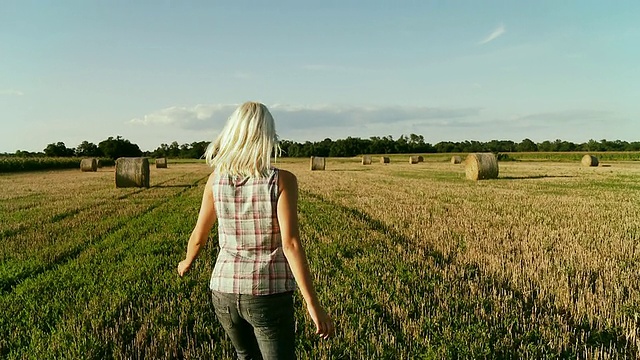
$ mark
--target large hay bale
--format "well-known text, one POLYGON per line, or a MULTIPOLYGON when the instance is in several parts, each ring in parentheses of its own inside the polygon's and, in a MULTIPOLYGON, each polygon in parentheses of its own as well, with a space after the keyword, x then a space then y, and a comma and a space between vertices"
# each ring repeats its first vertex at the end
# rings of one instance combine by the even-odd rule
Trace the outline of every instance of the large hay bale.
POLYGON ((131 187, 149 187, 149 181, 150 175, 148 158, 141 157, 131 158, 123 157, 116 160, 116 188, 131 187))
POLYGON ((155 162, 156 168, 167 168, 167 158, 165 157, 161 158, 159 158, 155 159, 155 162))
POLYGON ((462 158, 459 156, 452 156, 451 161, 452 164, 460 164, 462 162, 462 158))
POLYGON ((372 164, 372 160, 371 156, 367 155, 363 155, 361 161, 362 165, 370 165, 372 164))
POLYGON ((466 177, 471 180, 494 179, 498 177, 499 170, 498 167, 498 162, 496 156, 492 153, 473 153, 475 154, 470 154, 466 157, 465 164, 466 177))
POLYGON ((419 160, 418 156, 410 156, 409 159, 409 164, 416 164, 420 161, 419 160))
POLYGON ((84 158, 86 159, 82 159, 80 164, 80 168, 82 172, 96 172, 98 167, 98 163, 97 159, 93 158, 84 158))
POLYGON ((584 155, 581 161, 581 164, 584 166, 593 167, 598 166, 599 162, 599 160, 595 156, 586 154, 588 155, 584 155))
POLYGON ((424 162, 424 157, 422 156, 418 156, 418 161, 419 163, 424 162))
POLYGON ((384 157, 380 157, 380 163, 381 163, 385 164, 390 163, 390 159, 391 158, 387 157, 382 156, 384 157))
POLYGON ((325 168, 326 162, 324 157, 318 157, 312 156, 310 159, 310 168, 312 171, 317 170, 325 170, 325 168))

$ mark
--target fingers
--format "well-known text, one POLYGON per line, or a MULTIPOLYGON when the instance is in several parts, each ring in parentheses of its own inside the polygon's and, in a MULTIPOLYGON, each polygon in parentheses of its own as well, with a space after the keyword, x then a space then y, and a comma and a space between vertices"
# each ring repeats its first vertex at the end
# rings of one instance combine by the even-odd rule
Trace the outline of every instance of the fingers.
POLYGON ((326 339, 330 338, 334 333, 334 327, 333 322, 329 319, 325 319, 327 320, 318 321, 316 325, 316 334, 320 336, 321 338, 326 339))
POLYGON ((179 276, 181 276, 182 277, 185 273, 189 271, 189 266, 186 265, 182 262, 181 261, 178 265, 177 269, 179 276))

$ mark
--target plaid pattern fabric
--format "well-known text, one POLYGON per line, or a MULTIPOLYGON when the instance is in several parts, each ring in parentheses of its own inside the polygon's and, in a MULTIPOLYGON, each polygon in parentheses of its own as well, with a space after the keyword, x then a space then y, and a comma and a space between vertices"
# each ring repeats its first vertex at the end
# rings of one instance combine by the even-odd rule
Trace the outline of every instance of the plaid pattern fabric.
POLYGON ((266 295, 295 290, 295 282, 291 271, 283 252, 280 230, 277 217, 278 181, 278 169, 274 168, 266 178, 254 178, 248 177, 239 179, 226 175, 214 175, 213 194, 218 222, 218 232, 220 251, 212 273, 210 288, 219 292, 239 294, 266 295))

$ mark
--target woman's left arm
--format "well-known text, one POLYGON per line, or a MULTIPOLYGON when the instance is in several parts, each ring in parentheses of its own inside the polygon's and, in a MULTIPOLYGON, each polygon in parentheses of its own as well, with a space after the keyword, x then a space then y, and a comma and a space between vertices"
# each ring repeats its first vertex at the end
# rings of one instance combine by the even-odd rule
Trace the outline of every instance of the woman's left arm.
POLYGON ((191 234, 187 247, 187 251, 185 259, 178 264, 178 272, 180 276, 182 276, 189 271, 201 248, 205 246, 212 227, 216 220, 216 215, 212 191, 213 178, 214 176, 212 172, 208 180, 203 193, 201 206, 197 222, 195 227, 191 234))

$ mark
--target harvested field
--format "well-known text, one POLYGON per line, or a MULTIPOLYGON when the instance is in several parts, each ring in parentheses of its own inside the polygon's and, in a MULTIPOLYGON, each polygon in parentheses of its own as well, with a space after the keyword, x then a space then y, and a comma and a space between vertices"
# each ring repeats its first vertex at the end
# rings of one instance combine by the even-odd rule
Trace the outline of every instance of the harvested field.
MULTIPOLYGON (((296 173, 300 188, 299 214, 302 237, 321 300, 336 321, 339 335, 327 342, 317 341, 300 297, 296 294, 297 352, 300 359, 427 358, 637 358, 640 293, 640 165, 636 162, 611 162, 611 167, 581 167, 572 162, 501 162, 500 178, 476 182, 466 181, 464 169, 449 162, 450 156, 439 162, 426 161, 419 166, 407 164, 406 158, 381 166, 362 167, 359 159, 332 159, 328 171, 309 171, 309 160, 278 159, 278 166, 296 173)), ((0 333, 0 358, 232 358, 232 348, 214 316, 206 288, 216 253, 216 229, 189 277, 180 279, 174 272, 196 220, 204 184, 210 169, 205 164, 176 164, 167 169, 151 169, 151 188, 113 188, 114 168, 104 167, 86 178, 71 170, 0 175, 0 232, 3 245, 0 249, 0 333)))

